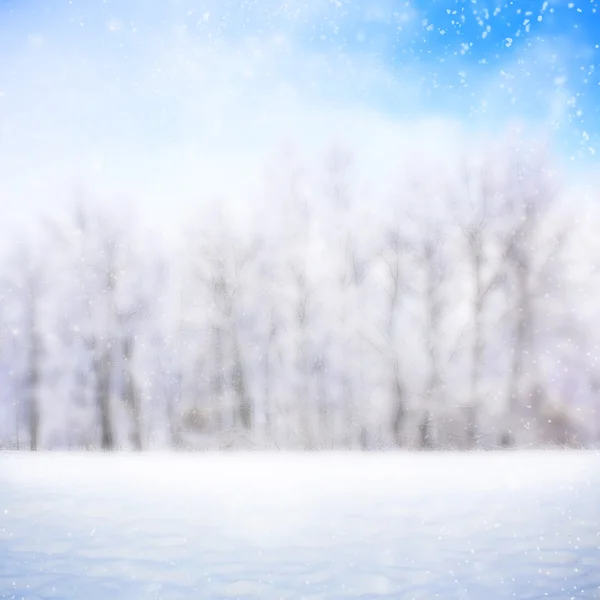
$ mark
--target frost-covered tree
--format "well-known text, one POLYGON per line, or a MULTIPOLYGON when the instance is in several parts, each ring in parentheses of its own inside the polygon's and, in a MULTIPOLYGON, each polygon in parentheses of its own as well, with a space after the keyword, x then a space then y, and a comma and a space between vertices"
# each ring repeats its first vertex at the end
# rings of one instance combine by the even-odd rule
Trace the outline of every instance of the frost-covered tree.
POLYGON ((47 287, 47 275, 42 254, 38 248, 29 240, 20 244, 17 253, 15 265, 12 300, 15 304, 13 331, 17 338, 17 346, 20 350, 21 364, 17 368, 19 385, 14 389, 18 419, 25 417, 30 450, 36 451, 42 447, 43 389, 44 362, 45 309, 44 303, 48 300, 47 287))
POLYGON ((539 367, 540 349, 549 340, 540 335, 539 326, 542 303, 552 292, 554 296, 559 291, 551 283, 551 278, 561 276, 555 271, 558 267, 558 252, 565 238, 566 231, 552 220, 552 212, 558 191, 552 177, 551 166, 547 157, 539 150, 535 152, 515 152, 508 159, 504 193, 504 217, 510 220, 504 254, 507 270, 507 284, 511 287, 508 300, 512 333, 510 340, 511 356, 507 398, 508 419, 518 421, 503 433, 503 443, 510 443, 515 434, 514 427, 532 426, 530 420, 538 418, 543 407, 538 404, 543 400, 547 386, 543 380, 543 373, 539 367))
POLYGON ((448 312, 450 303, 447 297, 448 261, 445 250, 446 239, 440 222, 435 219, 423 217, 419 220, 419 236, 415 245, 415 260, 421 276, 421 300, 423 307, 423 318, 422 333, 427 364, 422 396, 422 415, 419 427, 419 446, 424 449, 431 448, 436 444, 435 428, 440 416, 440 410, 444 408, 445 361, 443 342, 445 318, 448 312))
POLYGON ((499 214, 502 190, 497 189, 491 156, 484 154, 481 159, 473 164, 466 160, 459 165, 461 171, 456 196, 451 199, 460 233, 463 267, 469 290, 465 299, 469 308, 468 325, 470 332, 469 382, 465 400, 463 404, 466 422, 465 441, 467 447, 472 448, 476 446, 480 437, 480 417, 484 400, 486 369, 486 352, 489 348, 488 338, 493 317, 492 306, 504 276, 504 264, 502 254, 499 214))
MULTIPOLYGON (((594 382, 598 377, 596 313, 590 306, 598 271, 586 250, 583 225, 567 201, 545 149, 501 140, 470 155, 457 152, 442 169, 424 164, 390 183, 391 195, 364 179, 351 153, 338 146, 308 160, 288 151, 277 156, 258 195, 204 207, 193 221, 199 225, 166 246, 135 217, 83 199, 65 219, 59 215, 34 225, 36 244, 9 244, 12 251, 2 263, 0 361, 3 438, 36 448, 51 447, 144 449, 164 445, 175 448, 274 447, 283 448, 480 447, 514 444, 574 444, 598 434, 589 423, 599 414, 594 382), (238 201, 250 208, 242 219, 238 201)), ((589 217, 585 225, 589 236, 600 221, 589 217)))

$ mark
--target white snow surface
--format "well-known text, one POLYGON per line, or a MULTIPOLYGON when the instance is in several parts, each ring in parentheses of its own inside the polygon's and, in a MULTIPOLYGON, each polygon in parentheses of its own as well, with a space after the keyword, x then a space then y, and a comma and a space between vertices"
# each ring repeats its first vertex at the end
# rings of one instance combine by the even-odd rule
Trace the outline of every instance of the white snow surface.
POLYGON ((0 599, 266 599, 483 599, 600 598, 600 456, 593 452, 524 452, 449 454, 372 453, 316 454, 5 454, 0 456, 0 599))

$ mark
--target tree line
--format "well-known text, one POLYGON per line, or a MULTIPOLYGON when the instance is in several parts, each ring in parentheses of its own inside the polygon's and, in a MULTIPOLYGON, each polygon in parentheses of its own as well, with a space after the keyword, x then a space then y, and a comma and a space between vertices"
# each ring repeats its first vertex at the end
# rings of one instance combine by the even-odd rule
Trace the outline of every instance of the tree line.
POLYGON ((402 170, 388 186, 367 186, 350 151, 334 146, 310 163, 286 152, 270 167, 260 196, 243 215, 233 204, 206 203, 173 244, 162 244, 160 233, 146 230, 137 217, 82 199, 66 217, 41 218, 29 237, 21 232, 1 263, 0 324, 0 442, 4 448, 52 449, 243 448, 320 449, 467 449, 555 445, 584 447, 600 440, 600 415, 593 327, 585 308, 593 299, 573 274, 573 266, 594 265, 579 237, 577 212, 565 199, 559 174, 546 147, 503 142, 483 148, 473 157, 458 154, 443 167, 402 170))

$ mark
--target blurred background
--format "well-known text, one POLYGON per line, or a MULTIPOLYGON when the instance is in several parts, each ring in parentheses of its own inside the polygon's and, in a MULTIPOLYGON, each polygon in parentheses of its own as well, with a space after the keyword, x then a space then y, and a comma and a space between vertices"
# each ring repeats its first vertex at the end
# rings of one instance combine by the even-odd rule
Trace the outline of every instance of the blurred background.
POLYGON ((524 447, 591 447, 600 444, 600 277, 597 149, 600 102, 598 64, 600 32, 597 3, 391 0, 67 1, 2 0, 0 10, 0 447, 7 449, 212 449, 216 448, 331 449, 482 449, 524 447))

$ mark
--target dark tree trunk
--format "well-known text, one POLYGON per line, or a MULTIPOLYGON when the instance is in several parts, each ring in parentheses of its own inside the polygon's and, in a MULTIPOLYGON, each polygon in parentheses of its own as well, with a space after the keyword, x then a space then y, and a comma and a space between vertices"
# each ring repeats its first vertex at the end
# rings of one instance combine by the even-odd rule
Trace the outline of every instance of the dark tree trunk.
POLYGON ((392 431, 395 443, 397 447, 401 447, 404 445, 403 430, 404 421, 406 416, 406 408, 404 398, 404 392, 397 373, 394 374, 393 393, 394 409, 392 423, 392 431))
POLYGON ((112 364, 110 347, 104 349, 101 357, 95 361, 96 381, 96 401, 100 422, 101 444, 101 450, 110 451, 114 449, 114 436, 110 403, 111 383, 111 368, 112 364))
POLYGON ((431 426, 431 417, 429 411, 425 411, 419 426, 419 445, 420 449, 425 450, 431 450, 433 447, 432 435, 431 426))
POLYGON ((35 282, 31 281, 29 287, 29 297, 27 301, 29 337, 28 360, 28 369, 26 381, 28 401, 28 416, 30 443, 30 451, 37 451, 39 447, 40 415, 39 396, 39 390, 41 374, 41 342, 38 327, 38 291, 35 282))
POLYGON ((134 349, 134 339, 130 336, 126 335, 123 341, 123 348, 122 348, 124 367, 123 378, 124 376, 123 401, 129 409, 131 417, 130 441, 134 449, 138 451, 142 451, 141 422, 141 399, 132 370, 132 361, 134 349))

